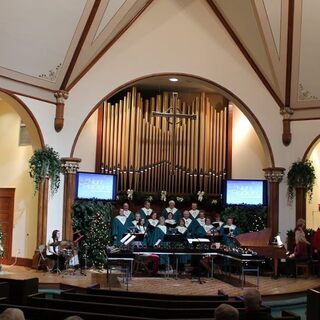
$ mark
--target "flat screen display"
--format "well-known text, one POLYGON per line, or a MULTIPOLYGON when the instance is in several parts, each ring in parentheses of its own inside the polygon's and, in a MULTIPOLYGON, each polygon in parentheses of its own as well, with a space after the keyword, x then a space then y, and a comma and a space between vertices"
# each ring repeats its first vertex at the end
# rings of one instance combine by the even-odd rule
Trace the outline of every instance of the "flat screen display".
POLYGON ((267 180, 249 180, 231 179, 224 181, 224 188, 223 201, 225 205, 260 205, 267 206, 267 180))
POLYGON ((108 174, 84 172, 78 172, 76 179, 76 199, 90 199, 109 200, 107 201, 115 200, 116 194, 117 176, 112 174, 108 174))

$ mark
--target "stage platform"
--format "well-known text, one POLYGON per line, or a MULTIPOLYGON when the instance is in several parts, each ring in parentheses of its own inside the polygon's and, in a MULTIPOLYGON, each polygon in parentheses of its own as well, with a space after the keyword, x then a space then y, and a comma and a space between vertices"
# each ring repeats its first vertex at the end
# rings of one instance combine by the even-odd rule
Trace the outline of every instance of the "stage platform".
MULTIPOLYGON (((146 277, 139 275, 132 278, 129 282, 128 291, 151 292, 171 294, 196 295, 216 295, 218 290, 221 289, 230 296, 242 295, 243 291, 237 277, 227 278, 223 278, 217 274, 217 278, 201 278, 201 285, 197 279, 193 279, 180 277, 177 278, 173 277, 165 278, 164 276, 156 277, 146 277)), ((82 275, 78 270, 75 274, 59 274, 34 270, 30 268, 17 266, 9 266, 3 265, 3 269, 0 273, 0 278, 25 279, 38 277, 41 288, 54 288, 58 289, 64 286, 72 286, 83 288, 99 283, 102 288, 107 288, 106 277, 106 272, 87 270, 86 275, 82 275)), ((284 295, 295 295, 305 293, 307 289, 320 287, 320 278, 312 276, 308 278, 298 277, 300 278, 291 278, 281 277, 277 280, 261 275, 259 289, 264 298, 276 298, 276 296, 282 297, 284 295)), ((122 283, 120 275, 114 274, 112 289, 121 290, 125 290, 126 286, 122 283)), ((256 276, 246 276, 246 286, 254 287, 256 283, 256 276)))

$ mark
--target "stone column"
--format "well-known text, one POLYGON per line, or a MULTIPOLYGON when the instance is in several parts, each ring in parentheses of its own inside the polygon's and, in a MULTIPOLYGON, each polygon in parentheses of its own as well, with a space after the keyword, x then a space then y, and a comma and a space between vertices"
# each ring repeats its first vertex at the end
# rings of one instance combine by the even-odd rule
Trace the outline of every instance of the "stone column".
POLYGON ((272 235, 275 236, 278 234, 279 230, 279 184, 282 180, 284 175, 285 168, 277 167, 273 167, 271 168, 267 168, 263 169, 264 173, 265 173, 265 177, 268 182, 268 205, 267 226, 272 229, 272 235))
POLYGON ((68 240, 73 240, 72 219, 72 206, 74 202, 75 196, 75 176, 79 168, 79 164, 82 160, 78 158, 61 158, 61 162, 62 170, 64 174, 64 186, 63 209, 63 231, 62 235, 63 239, 68 240))

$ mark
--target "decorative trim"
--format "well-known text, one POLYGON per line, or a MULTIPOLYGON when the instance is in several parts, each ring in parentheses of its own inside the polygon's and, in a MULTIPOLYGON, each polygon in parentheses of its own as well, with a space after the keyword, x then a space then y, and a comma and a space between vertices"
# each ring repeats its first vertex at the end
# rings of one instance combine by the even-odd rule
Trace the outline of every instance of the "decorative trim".
POLYGON ((306 89, 304 87, 302 83, 299 83, 298 90, 298 100, 301 101, 319 100, 319 98, 318 97, 313 95, 306 89))
MULTIPOLYGON (((95 0, 85 26, 83 30, 80 38, 74 52, 71 60, 60 87, 61 90, 65 90, 68 82, 74 69, 76 62, 79 56, 84 43, 86 39, 95 17, 101 2, 101 0, 95 0)), ((66 90, 70 91, 70 88, 66 90)))
POLYGON ((291 83, 292 71, 293 49, 293 35, 294 13, 294 0, 290 0, 289 2, 288 13, 288 18, 287 39, 287 58, 286 73, 286 77, 285 98, 285 107, 290 107, 291 103, 291 83))
POLYGON ((74 158, 64 157, 66 158, 61 158, 61 167, 64 174, 76 174, 79 168, 79 164, 81 161, 81 159, 79 158, 74 158))
POLYGON ((279 183, 282 181, 284 174, 285 168, 279 167, 272 167, 268 168, 265 168, 263 169, 266 180, 270 183, 279 183))
MULTIPOLYGON (((80 81, 83 76, 93 67, 96 63, 113 45, 129 28, 136 20, 146 9, 153 1, 154 0, 149 0, 145 5, 131 20, 127 25, 123 27, 107 45, 99 52, 96 56, 83 70, 72 82, 68 84, 66 83, 65 89, 69 91, 76 85, 78 81, 80 81)), ((68 79, 69 80, 70 79, 71 73, 68 79)), ((62 84, 60 88, 63 88, 62 84)))
POLYGON ((38 75, 39 78, 47 80, 52 82, 56 82, 55 81, 58 75, 59 69, 61 68, 62 64, 63 63, 59 63, 56 67, 55 69, 50 69, 47 74, 42 74, 38 75))

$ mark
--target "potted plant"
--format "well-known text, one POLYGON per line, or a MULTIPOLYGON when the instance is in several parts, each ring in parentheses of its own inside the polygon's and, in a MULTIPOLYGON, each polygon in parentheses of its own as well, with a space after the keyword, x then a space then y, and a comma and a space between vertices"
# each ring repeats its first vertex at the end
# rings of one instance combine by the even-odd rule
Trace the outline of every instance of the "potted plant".
POLYGON ((308 160, 298 160, 292 164, 289 170, 287 175, 288 193, 288 199, 291 203, 295 194, 296 188, 301 188, 305 189, 305 191, 309 196, 309 202, 312 198, 313 187, 316 179, 314 165, 313 167, 312 161, 308 160))
POLYGON ((29 162, 29 173, 34 182, 35 186, 35 192, 39 191, 39 185, 44 179, 48 178, 50 181, 50 189, 52 195, 57 192, 60 185, 61 162, 60 161, 59 153, 55 151, 47 145, 41 149, 35 150, 29 162))

